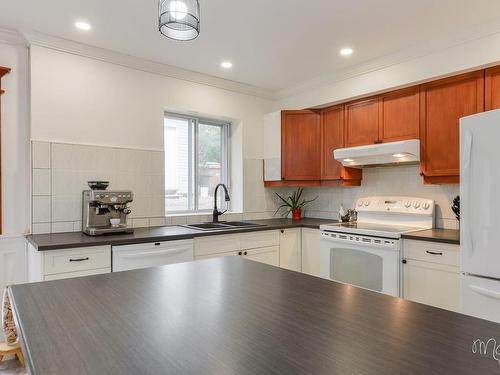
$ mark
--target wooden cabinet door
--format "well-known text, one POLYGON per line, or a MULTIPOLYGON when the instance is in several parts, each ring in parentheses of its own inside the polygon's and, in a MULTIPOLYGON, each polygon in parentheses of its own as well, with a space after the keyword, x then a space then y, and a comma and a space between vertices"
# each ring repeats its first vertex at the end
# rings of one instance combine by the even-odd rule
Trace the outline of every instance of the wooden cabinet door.
POLYGON ((280 236, 279 267, 300 272, 302 268, 301 250, 302 246, 301 232, 301 228, 293 228, 289 229, 284 229, 280 230, 280 236))
POLYGON ((344 146, 344 106, 339 106, 326 109, 322 112, 322 163, 321 180, 337 180, 342 178, 343 167, 341 163, 335 160, 333 156, 333 150, 345 147, 344 146))
POLYGON ((321 170, 321 131, 320 114, 314 111, 305 110, 299 111, 282 111, 282 172, 284 180, 320 180, 321 170))
POLYGON ((485 70, 485 110, 487 111, 500 108, 500 66, 496 66, 485 70))
POLYGON ((379 97, 379 125, 380 123, 379 136, 381 142, 389 142, 406 140, 419 138, 419 119, 420 115, 419 96, 419 87, 411 87, 411 88, 394 91, 384 94, 379 97))
POLYGON ((345 143, 344 136, 344 106, 337 106, 329 108, 323 110, 321 115, 322 135, 322 159, 321 180, 326 181, 337 181, 339 184, 350 185, 348 184, 359 185, 362 178, 362 170, 353 168, 343 168, 342 163, 334 159, 333 151, 339 148, 343 148, 345 143))
POLYGON ((421 114, 420 118, 421 152, 421 170, 425 183, 458 183, 459 175, 459 118, 484 111, 484 70, 465 74, 429 83, 422 86, 420 96, 421 114))
POLYGON ((377 96, 376 98, 365 99, 349 103, 345 105, 345 147, 350 147, 373 144, 379 142, 379 100, 377 96))

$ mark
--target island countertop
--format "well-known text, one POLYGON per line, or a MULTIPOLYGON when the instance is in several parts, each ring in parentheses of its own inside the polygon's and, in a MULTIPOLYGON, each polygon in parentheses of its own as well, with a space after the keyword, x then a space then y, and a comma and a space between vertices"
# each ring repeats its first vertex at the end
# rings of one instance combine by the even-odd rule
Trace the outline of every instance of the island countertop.
POLYGON ((12 286, 11 293, 26 356, 33 375, 110 374, 334 374, 500 374, 500 364, 493 358, 491 343, 485 356, 473 352, 475 340, 500 339, 500 325, 463 315, 235 257, 226 257, 202 261, 86 277, 12 286))

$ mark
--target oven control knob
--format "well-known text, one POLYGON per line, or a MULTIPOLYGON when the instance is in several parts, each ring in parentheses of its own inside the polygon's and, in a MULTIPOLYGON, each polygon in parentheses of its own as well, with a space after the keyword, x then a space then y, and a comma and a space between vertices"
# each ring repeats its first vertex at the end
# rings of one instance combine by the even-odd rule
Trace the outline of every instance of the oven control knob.
POLYGON ((413 207, 417 209, 418 208, 420 207, 420 202, 416 201, 413 203, 413 207))
POLYGON ((430 205, 428 202, 424 202, 422 206, 424 210, 425 210, 429 209, 430 205))
POLYGON ((405 201, 404 205, 407 209, 408 208, 411 206, 411 202, 407 201, 405 201))
POLYGON ((360 207, 363 206, 364 202, 360 200, 358 203, 359 208, 360 207))
POLYGON ((115 196, 111 196, 110 199, 110 201, 114 203, 115 202, 117 201, 117 197, 115 196))
POLYGON ((365 201, 364 203, 364 207, 365 205, 366 207, 370 205, 370 201, 365 201))

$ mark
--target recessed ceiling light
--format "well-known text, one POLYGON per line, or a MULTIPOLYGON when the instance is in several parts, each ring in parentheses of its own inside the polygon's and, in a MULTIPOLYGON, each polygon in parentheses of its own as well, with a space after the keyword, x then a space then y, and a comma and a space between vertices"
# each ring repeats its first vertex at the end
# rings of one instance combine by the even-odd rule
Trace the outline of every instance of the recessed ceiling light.
POLYGON ((84 21, 78 21, 76 22, 75 23, 75 27, 80 30, 84 31, 88 31, 92 28, 90 24, 84 21))
POLYGON ((229 61, 225 61, 221 62, 220 66, 223 68, 228 69, 232 68, 233 64, 229 61))
POLYGON ((353 53, 353 49, 348 47, 344 48, 343 47, 340 51, 340 54, 343 56, 348 56, 352 54, 353 53))
POLYGON ((347 158, 342 161, 346 162, 354 162, 354 160, 350 158, 347 158))
POLYGON ((397 153, 392 155, 394 156, 392 157, 401 158, 405 157, 408 155, 404 153, 397 153))

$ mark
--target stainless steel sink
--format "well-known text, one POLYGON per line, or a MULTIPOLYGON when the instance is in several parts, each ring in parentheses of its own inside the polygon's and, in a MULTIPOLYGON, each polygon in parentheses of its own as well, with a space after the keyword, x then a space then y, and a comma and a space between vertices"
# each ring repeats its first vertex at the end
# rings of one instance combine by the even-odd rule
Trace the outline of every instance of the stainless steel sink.
POLYGON ((198 230, 204 231, 223 230, 228 230, 240 228, 260 227, 266 225, 248 222, 240 221, 232 221, 228 222, 223 222, 213 223, 213 222, 197 224, 182 225, 182 227, 198 230))

